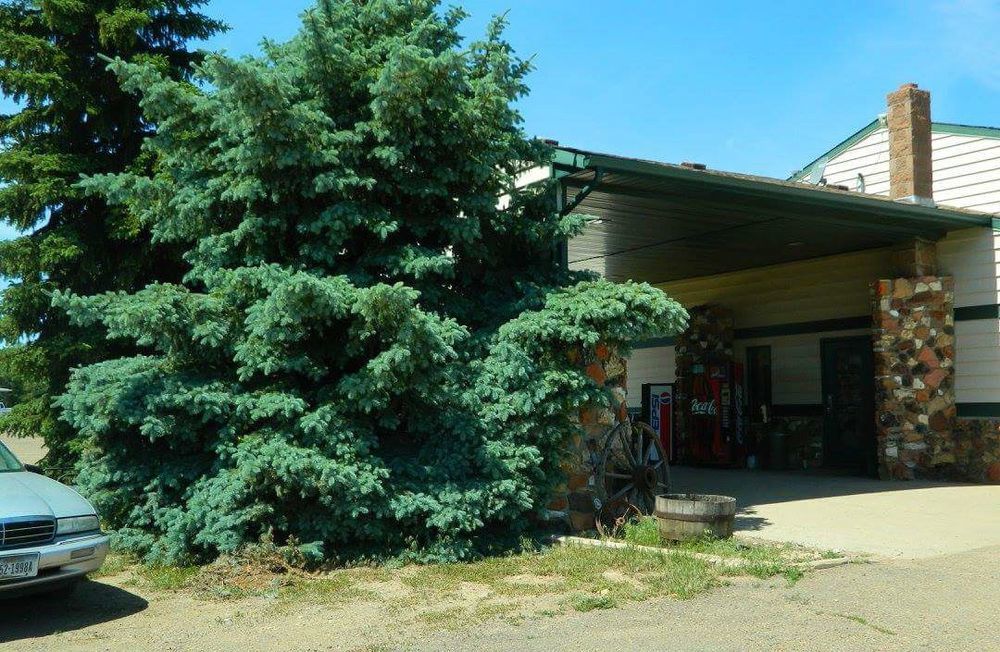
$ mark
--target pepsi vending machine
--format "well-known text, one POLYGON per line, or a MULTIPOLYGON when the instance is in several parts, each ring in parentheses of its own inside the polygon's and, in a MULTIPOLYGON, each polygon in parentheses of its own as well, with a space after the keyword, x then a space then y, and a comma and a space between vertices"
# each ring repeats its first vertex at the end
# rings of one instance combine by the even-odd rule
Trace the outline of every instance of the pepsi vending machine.
POLYGON ((674 435, 674 383, 655 383, 642 385, 642 412, 641 419, 648 424, 659 436, 669 462, 673 464, 676 460, 676 451, 674 435))

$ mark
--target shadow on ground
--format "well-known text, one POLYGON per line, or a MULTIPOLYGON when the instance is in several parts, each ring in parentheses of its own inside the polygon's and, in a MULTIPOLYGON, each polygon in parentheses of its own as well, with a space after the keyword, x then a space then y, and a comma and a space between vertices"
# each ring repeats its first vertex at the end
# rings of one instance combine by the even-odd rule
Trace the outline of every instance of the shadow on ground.
POLYGON ((83 628, 124 618, 144 610, 149 604, 143 599, 120 588, 93 581, 84 581, 70 598, 59 598, 45 595, 20 597, 0 600, 1 625, 0 630, 0 644, 20 640, 79 630, 83 628))
POLYGON ((975 484, 925 481, 885 481, 830 471, 753 471, 742 469, 725 469, 683 466, 671 466, 671 488, 675 492, 709 493, 737 496, 739 508, 751 506, 823 498, 890 492, 902 492, 930 489, 941 489, 954 492, 979 486, 975 484))

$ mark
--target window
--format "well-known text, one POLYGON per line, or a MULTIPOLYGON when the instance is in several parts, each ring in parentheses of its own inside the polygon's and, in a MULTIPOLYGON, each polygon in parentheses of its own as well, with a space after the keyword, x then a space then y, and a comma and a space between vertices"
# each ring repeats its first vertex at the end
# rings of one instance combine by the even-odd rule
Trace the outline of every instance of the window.
POLYGON ((750 423, 763 423, 771 419, 772 389, 771 346, 754 346, 746 349, 747 360, 747 384, 748 414, 750 423))

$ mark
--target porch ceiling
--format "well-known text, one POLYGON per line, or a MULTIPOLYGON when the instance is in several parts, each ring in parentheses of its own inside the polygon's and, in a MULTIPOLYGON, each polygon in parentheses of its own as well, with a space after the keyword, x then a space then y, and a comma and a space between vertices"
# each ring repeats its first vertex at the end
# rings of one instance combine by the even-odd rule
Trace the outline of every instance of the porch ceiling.
POLYGON ((920 206, 868 195, 765 178, 731 174, 560 148, 553 166, 564 184, 567 207, 575 212, 600 218, 569 244, 568 261, 573 269, 596 269, 612 280, 636 280, 658 283, 893 245, 917 237, 935 240, 954 229, 993 226, 992 216, 968 211, 920 206))

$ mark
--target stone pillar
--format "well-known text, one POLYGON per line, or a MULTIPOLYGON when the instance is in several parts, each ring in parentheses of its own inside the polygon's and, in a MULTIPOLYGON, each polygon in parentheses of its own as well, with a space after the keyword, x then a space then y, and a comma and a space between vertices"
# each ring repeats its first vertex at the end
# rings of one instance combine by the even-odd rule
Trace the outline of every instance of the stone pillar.
POLYGON ((555 491, 555 496, 548 510, 565 517, 572 532, 580 532, 594 529, 596 518, 594 483, 594 470, 600 458, 604 441, 609 430, 628 416, 626 399, 627 369, 626 361, 614 348, 604 344, 598 344, 593 350, 571 351, 570 358, 584 369, 588 376, 607 390, 608 404, 588 406, 580 410, 578 417, 580 432, 568 445, 562 457, 562 469, 566 478, 566 484, 555 491))
POLYGON ((872 285, 874 322, 873 343, 876 390, 875 402, 877 447, 880 476, 886 479, 907 479, 938 476, 941 468, 954 464, 956 406, 954 388, 954 293, 952 277, 920 276, 878 281, 872 285))
POLYGON ((894 269, 894 273, 901 277, 937 276, 938 272, 936 243, 922 238, 915 238, 892 248, 891 259, 894 269))
POLYGON ((687 446, 683 444, 692 432, 691 414, 687 407, 693 394, 693 375, 709 364, 730 362, 733 358, 734 322, 732 311, 715 303, 689 308, 689 325, 685 332, 677 336, 675 343, 676 362, 675 383, 675 399, 677 406, 675 413, 675 432, 682 443, 681 450, 686 450, 687 446))

